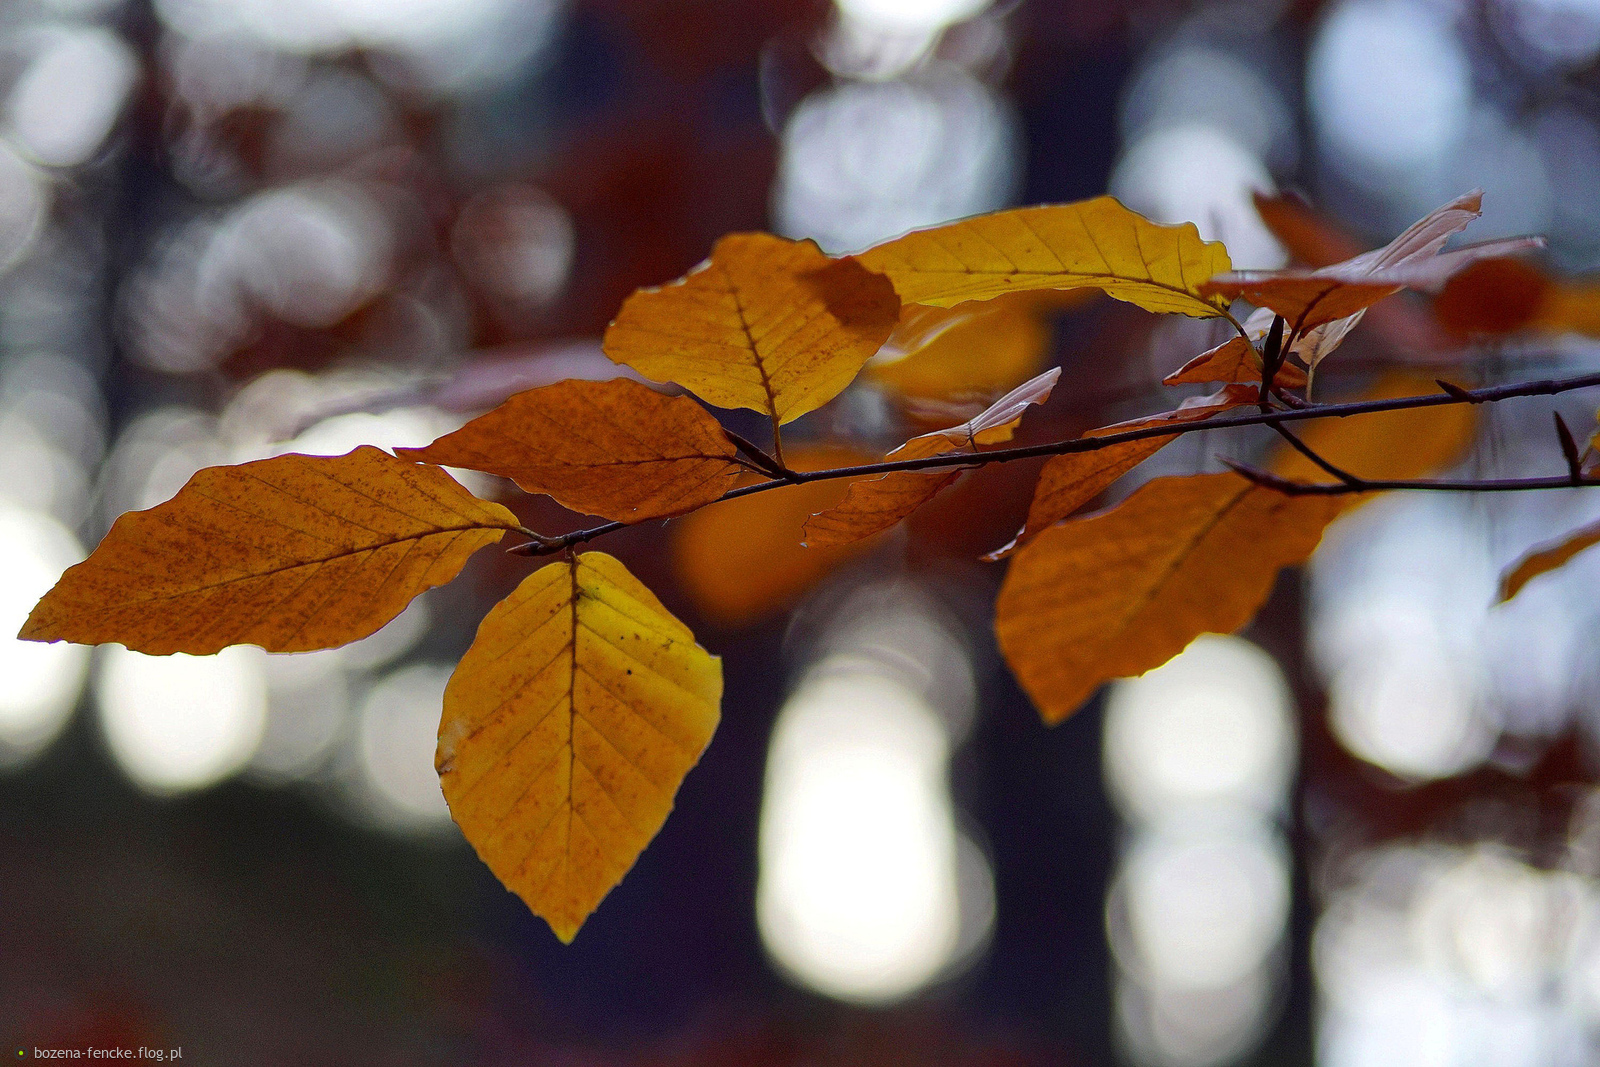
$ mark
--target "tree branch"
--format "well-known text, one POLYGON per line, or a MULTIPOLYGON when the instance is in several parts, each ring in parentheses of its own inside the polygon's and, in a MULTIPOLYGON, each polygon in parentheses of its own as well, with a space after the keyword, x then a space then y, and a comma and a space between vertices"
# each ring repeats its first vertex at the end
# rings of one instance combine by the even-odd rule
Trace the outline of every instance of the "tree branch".
MULTIPOLYGON (((1331 404, 1313 404, 1285 410, 1254 411, 1233 416, 1223 415, 1195 422, 1162 424, 1094 437, 1083 437, 976 453, 947 453, 927 458, 881 462, 813 471, 786 471, 784 477, 736 488, 722 495, 719 502, 795 484, 843 478, 859 478, 901 472, 983 465, 1042 457, 1098 451, 1125 442, 1218 429, 1267 424, 1282 432, 1283 424, 1322 418, 1345 418, 1375 413, 1461 404, 1494 403, 1513 398, 1554 395, 1600 385, 1600 372, 1570 377, 1535 380, 1470 390, 1441 382, 1441 393, 1331 404)), ((1333 467, 1312 453, 1307 456, 1341 481, 1333 484, 1298 483, 1231 461, 1229 466, 1258 483, 1294 495, 1333 495, 1401 489, 1494 492, 1600 485, 1600 478, 1585 477, 1576 481, 1571 477, 1477 481, 1422 480, 1406 481, 1377 481, 1362 479, 1333 467)), ((515 554, 535 556, 552 554, 631 525, 615 521, 557 536, 540 538, 507 550, 515 554)))

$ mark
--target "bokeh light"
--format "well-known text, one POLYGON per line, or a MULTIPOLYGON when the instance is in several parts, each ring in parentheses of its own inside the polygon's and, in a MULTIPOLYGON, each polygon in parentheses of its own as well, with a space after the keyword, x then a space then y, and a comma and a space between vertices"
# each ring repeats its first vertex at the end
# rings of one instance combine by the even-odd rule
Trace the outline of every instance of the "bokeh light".
POLYGON ((266 718, 265 653, 252 646, 234 646, 212 656, 149 656, 114 644, 102 650, 95 679, 95 693, 103 736, 118 765, 139 788, 159 796, 203 789, 234 775, 248 764, 261 739, 266 718))
POLYGON ((84 550, 67 527, 39 513, 0 504, 0 621, 0 731, 0 769, 17 765, 42 750, 62 729, 75 706, 88 669, 89 649, 79 645, 22 641, 15 637, 35 604, 67 567, 81 560, 84 550))

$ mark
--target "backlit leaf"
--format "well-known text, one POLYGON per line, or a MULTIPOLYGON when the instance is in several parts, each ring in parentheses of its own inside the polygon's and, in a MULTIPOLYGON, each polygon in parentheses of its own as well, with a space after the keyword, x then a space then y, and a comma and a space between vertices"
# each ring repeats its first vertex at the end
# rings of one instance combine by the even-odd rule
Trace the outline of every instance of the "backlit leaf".
POLYGON ((1125 474, 1173 440, 1169 435, 1123 442, 1093 451, 1054 456, 1042 469, 1024 526, 1009 544, 984 557, 992 561, 1008 556, 1021 545, 1057 522, 1067 518, 1098 496, 1125 474))
POLYGON ((642 289, 630 296, 603 337, 606 355, 656 381, 675 382, 713 405, 754 409, 784 424, 826 403, 844 389, 889 336, 898 319, 900 304, 889 281, 851 259, 830 259, 810 240, 792 241, 762 233, 732 234, 718 240, 710 259, 676 282, 657 288, 642 289))
POLYGON ((1247 384, 1231 383, 1215 393, 1186 399, 1174 410, 1143 416, 1087 431, 1083 436, 1096 437, 1169 424, 1179 424, 1205 420, 1237 407, 1257 404, 1259 389, 1247 384))
POLYGON ((423 448, 397 449, 403 457, 442 465, 474 469, 510 478, 526 492, 547 494, 571 510, 626 522, 679 514, 715 500, 734 485, 743 470, 735 448, 714 417, 688 397, 668 397, 633 380, 615 379, 600 381, 566 381, 516 394, 499 407, 423 448))
POLYGON ((1222 243, 1202 241, 1194 224, 1171 226, 1154 224, 1108 196, 1075 203, 1012 209, 913 232, 863 252, 857 258, 868 267, 889 276, 903 301, 945 307, 1022 290, 1093 288, 1151 311, 1212 318, 1226 310, 1228 299, 1203 295, 1199 284, 1231 267, 1222 243))
POLYGON ((593 551, 544 566, 488 613, 446 688, 436 764, 451 812, 478 854, 507 888, 519 895, 566 943, 628 870, 668 817, 680 783, 702 754, 718 723, 722 687, 721 662, 696 645, 693 634, 613 557, 593 551))
MULTIPOLYGON (((959 477, 959 470, 947 467, 923 471, 894 472, 853 481, 841 503, 810 517, 804 526, 807 546, 828 546, 856 541, 892 527, 959 477)), ((950 452, 975 450, 978 445, 998 444, 1011 438, 1027 407, 1047 400, 1060 374, 1059 368, 1053 368, 1009 392, 967 423, 914 438, 887 455, 886 461, 923 459, 950 452)))
POLYGON ((1515 596, 1532 579, 1562 566, 1578 554, 1600 543, 1600 521, 1573 531, 1556 540, 1537 546, 1522 557, 1501 576, 1497 601, 1504 602, 1515 596))
POLYGON ((1246 623, 1266 599, 1279 570, 1309 558, 1338 508, 1332 497, 1293 497, 1257 486, 1233 473, 1154 479, 1111 510, 1051 527, 1016 553, 997 600, 995 629, 1006 660, 1048 723, 1069 717, 1104 681, 1143 673, 1166 662, 1202 632, 1230 633, 1246 623))
MULTIPOLYGON (((804 524, 812 514, 826 510, 840 501, 848 488, 841 479, 785 487, 710 505, 671 523, 674 564, 680 583, 702 613, 723 625, 742 626, 784 607, 837 566, 864 550, 869 541, 824 548, 804 545, 804 524)), ((855 465, 874 461, 877 457, 839 447, 791 448, 787 457, 790 468, 807 470, 855 465)))
POLYGON ((1481 215, 1481 192, 1466 194, 1419 220, 1387 246, 1321 268, 1222 273, 1200 285, 1200 291, 1214 298, 1243 298, 1283 316, 1292 330, 1298 332, 1358 314, 1374 303, 1405 288, 1435 291, 1456 273, 1482 259, 1505 256, 1543 244, 1536 238, 1509 238, 1443 252, 1445 241, 1481 215))
POLYGON ((89 559, 71 568, 34 609, 19 636, 41 641, 116 642, 148 654, 210 654, 232 644, 251 643, 279 653, 332 647, 367 636, 398 614, 417 593, 452 580, 472 554, 520 526, 510 510, 475 498, 441 470, 396 458, 376 448, 363 446, 342 457, 313 457, 294 454, 198 472, 172 499, 149 510, 122 515, 89 559))
MULTIPOLYGON (((1260 381, 1263 368, 1260 354, 1252 344, 1241 337, 1235 336, 1196 357, 1162 380, 1165 385, 1216 383, 1247 383, 1260 381)), ((1304 387, 1307 381, 1305 373, 1293 364, 1280 364, 1274 375, 1274 383, 1291 389, 1304 387)))

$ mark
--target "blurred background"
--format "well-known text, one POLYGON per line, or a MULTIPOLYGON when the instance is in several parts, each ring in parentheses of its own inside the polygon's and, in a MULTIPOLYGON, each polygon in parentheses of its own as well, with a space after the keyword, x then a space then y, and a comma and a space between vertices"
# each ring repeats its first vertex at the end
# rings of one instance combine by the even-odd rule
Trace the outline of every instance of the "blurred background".
MULTIPOLYGON (((326 653, 150 658, 115 647, 0 644, 0 1033, 16 1046, 178 1045, 202 1064, 1050 1064, 1575 1067, 1600 1060, 1599 558, 1581 558, 1491 611, 1497 572, 1530 545, 1600 515, 1594 493, 1389 497, 1351 513, 1241 636, 1203 638, 1167 667, 1112 687, 1061 727, 1047 730, 1001 666, 987 626, 1001 567, 976 561, 1020 525, 1036 464, 975 474, 895 532, 855 551, 801 551, 798 525, 833 489, 767 494, 605 541, 725 660, 723 724, 660 836, 568 948, 499 885, 452 827, 431 766, 441 691, 483 612, 526 572, 527 561, 490 551, 368 640, 326 653)), ((0 630, 12 634, 34 602, 123 513, 165 500, 199 467, 278 454, 425 443, 523 387, 615 373, 597 340, 627 293, 683 274, 724 231, 767 229, 849 252, 914 227, 1007 206, 1112 193, 1159 221, 1193 221, 1249 268, 1375 245, 1458 192, 1487 190, 1476 238, 1544 231, 1552 242, 1503 322, 1410 298, 1373 314, 1324 373, 1330 396, 1364 387, 1374 366, 1404 359, 1484 382, 1600 368, 1590 271, 1600 270, 1600 4, 1592 0, 764 0, 0 0, 0 630), (1249 195, 1300 189, 1327 215, 1315 242, 1279 244, 1249 195)), ((1055 438, 1174 403, 1158 379, 1216 340, 1211 323, 1157 320, 1123 304, 1078 297, 1002 301, 909 355, 890 346, 845 397, 795 425, 790 457, 817 463, 874 455, 1055 363, 1064 376, 1023 439, 1055 438)), ((1548 411, 1588 428, 1595 400, 1579 396, 1482 412, 1469 469, 1503 475, 1559 471, 1548 411)), ((1260 454, 1260 438, 1193 433, 1132 477, 1216 469, 1215 451, 1260 454)), ((545 533, 583 521, 478 477, 545 533)))

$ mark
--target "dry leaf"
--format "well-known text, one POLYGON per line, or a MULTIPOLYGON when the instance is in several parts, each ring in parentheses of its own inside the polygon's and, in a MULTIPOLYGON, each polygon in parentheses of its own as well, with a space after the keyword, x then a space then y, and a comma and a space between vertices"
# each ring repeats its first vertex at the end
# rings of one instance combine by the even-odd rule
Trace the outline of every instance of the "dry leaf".
POLYGON ((1358 314, 1372 304, 1404 288, 1436 291, 1449 277, 1477 261, 1541 246, 1537 238, 1511 238, 1443 252, 1445 241, 1481 215, 1481 193, 1473 191, 1425 216, 1386 246, 1336 264, 1313 269, 1231 272, 1217 275, 1200 286, 1200 291, 1209 296, 1230 299, 1241 297, 1282 316, 1296 333, 1358 314))
MULTIPOLYGON (((1216 383, 1260 383, 1263 368, 1260 354, 1250 342, 1241 337, 1235 336, 1189 361, 1185 365, 1163 379, 1164 385, 1216 383)), ((1293 364, 1283 363, 1274 374, 1274 384, 1291 389, 1303 388, 1308 382, 1305 373, 1293 364)), ((1251 323, 1247 320, 1245 324, 1248 331, 1251 323)))
POLYGON ((1194 224, 1167 226, 1152 223, 1108 196, 1070 204, 1012 209, 913 232, 865 251, 857 257, 868 267, 889 276, 903 301, 945 307, 1022 290, 1093 288, 1151 311, 1210 317, 1221 315, 1229 301, 1201 294, 1199 285, 1213 276, 1229 270, 1230 262, 1222 243, 1202 241, 1194 224))
MULTIPOLYGON (((852 481, 844 498, 836 505, 807 519, 804 529, 806 545, 819 547, 850 543, 890 528, 956 480, 960 472, 950 467, 930 470, 895 472, 852 481)), ((886 461, 921 459, 1010 440, 1027 407, 1047 400, 1061 372, 1054 367, 1006 394, 967 423, 914 438, 887 455, 886 461)))
MULTIPOLYGON (((675 568, 681 584, 701 612, 722 625, 743 626, 784 607, 838 565, 865 550, 867 541, 833 547, 804 547, 804 526, 810 515, 832 508, 844 495, 848 486, 840 480, 815 482, 773 490, 710 505, 673 522, 671 533, 675 568)), ((873 462, 877 457, 839 447, 790 448, 787 462, 793 469, 812 470, 873 462)))
POLYGON ((1577 529, 1556 540, 1539 545, 1528 552, 1502 574, 1498 594, 1498 602, 1502 603, 1511 599, 1532 579, 1562 566, 1575 556, 1600 542, 1600 521, 1577 529))
MULTIPOLYGON (((808 517, 803 526, 804 543, 811 548, 835 546, 858 541, 891 528, 960 477, 959 468, 938 468, 933 470, 896 472, 851 481, 843 498, 836 505, 808 517)), ((931 435, 912 439, 885 457, 887 461, 921 459, 956 450, 942 436, 931 435)))
POLYGON ((1323 217, 1297 196, 1290 194, 1272 195, 1256 192, 1253 197, 1255 207, 1270 232, 1290 253, 1293 258, 1316 268, 1353 258, 1362 253, 1362 246, 1323 217))
POLYGON ((517 394, 498 408, 423 448, 397 449, 403 457, 442 465, 474 469, 510 478, 526 492, 547 494, 571 510, 625 522, 681 514, 715 500, 734 485, 746 468, 739 462, 736 449, 713 416, 688 397, 669 397, 626 378, 601 381, 566 381, 517 394))
MULTIPOLYGON (((907 398, 950 402, 1002 392, 1038 372, 1048 355, 1051 330, 1045 314, 1054 308, 1036 292, 1025 292, 984 301, 967 302, 948 309, 910 303, 903 307, 899 326, 865 368, 865 376, 907 398)), ((1050 294, 1058 305, 1063 299, 1050 294)))
POLYGON ((1047 528, 1071 515, 1103 492, 1121 477, 1174 439, 1169 436, 1147 438, 1124 442, 1093 451, 1060 455, 1052 458, 1042 469, 1024 526, 1012 541, 983 558, 993 561, 1003 558, 1047 528))
POLYGON ((1083 437, 1098 437, 1169 424, 1178 424, 1206 420, 1235 407, 1257 405, 1259 396, 1259 389, 1248 384, 1230 383, 1216 393, 1185 399, 1176 409, 1152 415, 1140 417, 1087 431, 1083 437))
POLYGON ((667 818, 680 783, 705 749, 718 723, 722 686, 721 662, 696 645, 693 634, 613 557, 592 551, 546 566, 526 579, 487 615, 446 688, 436 764, 452 814, 480 857, 566 943, 628 870, 667 818))
MULTIPOLYGON (((1475 437, 1478 414, 1475 405, 1460 404, 1398 410, 1340 419, 1317 419, 1292 427, 1302 441, 1335 466, 1365 479, 1403 480, 1427 477, 1453 464, 1469 450, 1475 437)), ((1435 382, 1413 374, 1396 372, 1384 376, 1358 399, 1371 400, 1438 393, 1435 382)), ((1273 474, 1298 482, 1329 482, 1332 477, 1297 451, 1285 446, 1279 449, 1271 466, 1273 474)), ((1354 494, 1335 498, 1343 509, 1355 508, 1371 496, 1354 494)))
POLYGON ((1267 597, 1279 569, 1308 559, 1338 508, 1334 498, 1314 496, 1293 497, 1258 486, 1233 473, 1155 479, 1109 511, 1050 527, 1016 553, 997 600, 995 630, 1008 663, 1048 723, 1065 720, 1107 680, 1140 674, 1166 662, 1202 632, 1230 633, 1248 621, 1267 597))
POLYGON ((716 243, 711 258, 681 280, 658 288, 642 289, 630 296, 603 337, 606 355, 656 381, 675 382, 713 405, 754 409, 784 424, 826 403, 844 389, 889 336, 897 321, 901 305, 888 281, 851 259, 829 259, 811 240, 791 241, 763 233, 727 235, 716 243))
POLYGON ((115 642, 148 654, 210 654, 232 644, 252 643, 277 653, 335 647, 373 633, 400 612, 417 593, 452 580, 472 554, 520 527, 513 513, 497 504, 476 499, 441 470, 398 459, 365 445, 339 458, 292 455, 200 471, 170 500, 151 509, 122 515, 89 559, 71 568, 34 609, 19 636, 40 641, 115 642))

